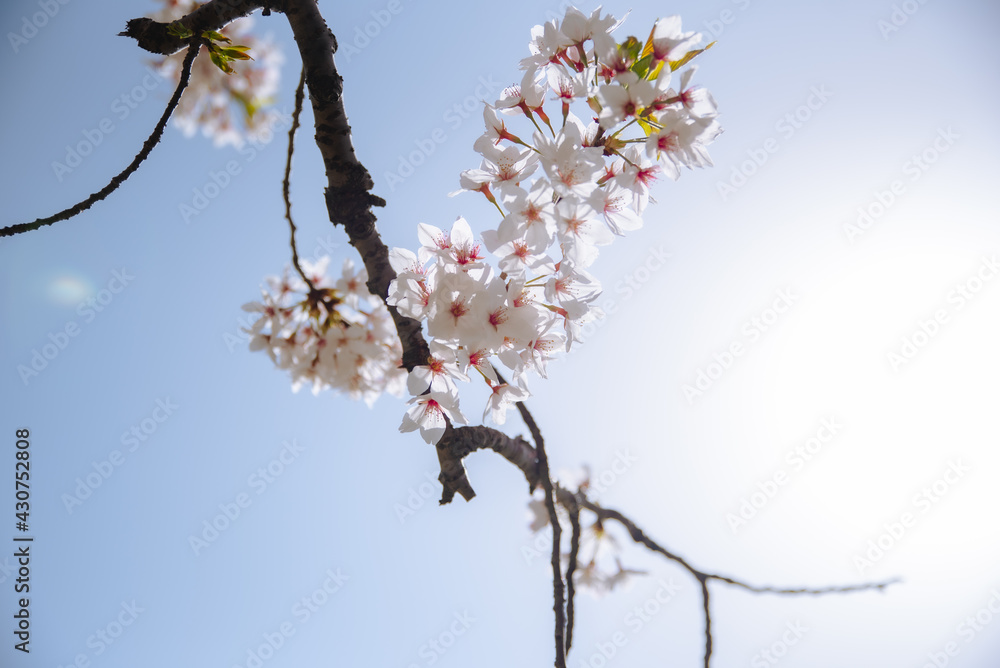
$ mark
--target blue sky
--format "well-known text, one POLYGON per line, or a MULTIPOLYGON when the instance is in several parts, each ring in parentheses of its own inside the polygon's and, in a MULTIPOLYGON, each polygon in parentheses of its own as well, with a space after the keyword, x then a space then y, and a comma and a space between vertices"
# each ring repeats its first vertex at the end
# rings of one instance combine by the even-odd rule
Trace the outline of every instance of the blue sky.
MULTIPOLYGON (((819 586, 902 577, 888 592, 814 598, 767 597, 714 588, 715 666, 914 666, 993 667, 1000 656, 1000 599, 996 414, 1000 299, 997 171, 997 8, 990 2, 737 2, 604 5, 618 17, 632 9, 622 32, 643 36, 658 16, 680 13, 686 26, 718 39, 697 74, 719 103, 724 133, 710 149, 716 167, 657 184, 644 228, 614 245, 595 267, 609 316, 533 390, 531 404, 557 470, 588 464, 606 482, 598 500, 629 515, 653 537, 701 567, 759 584, 819 586), (868 558, 869 540, 887 547, 868 558)), ((280 192, 285 149, 282 137, 248 154, 170 129, 147 163, 114 196, 75 219, 0 243, 0 384, 5 464, 13 472, 15 429, 31 431, 31 655, 13 651, 14 577, 0 556, 5 666, 248 666, 261 646, 278 646, 262 665, 495 666, 551 664, 551 579, 527 523, 524 478, 496 456, 478 453, 466 461, 478 498, 438 508, 436 454, 414 434, 399 435, 403 401, 383 396, 371 410, 334 394, 291 393, 286 377, 239 341, 245 303, 290 260, 280 192), (232 160, 241 170, 201 213, 185 222, 180 209, 232 160), (24 381, 17 369, 48 345, 59 348, 39 374, 24 381), (101 481, 78 506, 64 500, 89 478, 101 481), (226 527, 208 542, 205 522, 226 527)), ((494 223, 488 205, 472 195, 450 198, 461 170, 479 166, 471 144, 482 131, 480 105, 517 80, 530 29, 559 5, 439 3, 430 8, 407 1, 366 45, 358 36, 389 2, 320 3, 343 49, 338 56, 357 151, 387 202, 378 223, 388 245, 416 247, 416 222, 447 226, 461 214, 478 230, 494 223), (431 137, 443 137, 403 181, 387 176, 431 137)), ((0 128, 3 226, 48 215, 102 187, 137 151, 162 111, 170 86, 149 84, 146 57, 117 33, 150 3, 93 12, 83 3, 54 4, 37 34, 12 42, 45 3, 4 3, 0 67, 10 92, 0 128), (57 174, 52 165, 99 128, 101 141, 73 172, 57 174), (125 115, 118 101, 147 79, 148 97, 125 115)), ((702 636, 697 587, 680 570, 630 546, 620 531, 623 562, 650 574, 600 600, 581 595, 571 666, 611 666, 701 666, 702 636), (639 625, 635 607, 657 610, 639 625)), ((325 217, 323 172, 306 113, 291 188, 303 256, 331 253, 335 267, 353 251, 325 217)), ((290 110, 298 60, 283 16, 256 21, 287 53, 278 108, 290 110)), ((1 495, 13 538, 13 476, 8 472, 1 495)))

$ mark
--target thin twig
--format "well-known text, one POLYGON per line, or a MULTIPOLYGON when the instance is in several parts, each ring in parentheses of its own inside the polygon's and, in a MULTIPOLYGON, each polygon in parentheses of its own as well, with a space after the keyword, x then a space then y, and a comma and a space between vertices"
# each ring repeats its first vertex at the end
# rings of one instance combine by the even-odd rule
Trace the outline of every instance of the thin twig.
POLYGON ((290 241, 293 265, 308 287, 310 294, 315 290, 314 284, 307 276, 301 267, 295 239, 296 229, 291 213, 290 190, 290 176, 292 160, 294 149, 294 137, 299 125, 299 120, 303 105, 305 77, 305 68, 303 68, 295 95, 294 108, 292 116, 292 123, 289 133, 287 156, 284 177, 282 185, 282 191, 285 208, 285 215, 290 227, 290 241))
POLYGON ((576 502, 575 496, 571 496, 567 508, 571 525, 571 543, 566 576, 567 597, 566 606, 566 648, 567 656, 571 648, 575 616, 574 611, 574 600, 575 592, 574 577, 578 562, 581 529, 579 515, 579 506, 576 502))
POLYGON ((707 574, 707 578, 742 588, 754 593, 764 593, 784 595, 821 595, 833 593, 849 593, 871 589, 883 589, 888 586, 902 581, 901 578, 895 578, 879 583, 870 583, 837 587, 835 586, 820 588, 779 588, 763 586, 754 586, 723 576, 715 574, 707 574))
MULTIPOLYGON (((553 532, 551 561, 553 570, 553 583, 555 622, 554 637, 556 653, 555 664, 557 668, 565 668, 569 644, 567 636, 567 611, 565 607, 563 582, 561 572, 561 528, 556 510, 556 494, 549 471, 547 456, 544 447, 544 441, 539 428, 532 415, 523 402, 517 402, 516 406, 521 417, 532 436, 537 456, 538 479, 540 477, 545 493, 545 502, 553 532)), ((494 371, 501 382, 506 382, 495 367, 494 371)), ((573 592, 571 579, 566 586, 573 592)), ((568 577, 572 577, 571 572, 568 577)))
POLYGON ((709 668, 712 649, 710 603, 708 581, 714 580, 745 589, 750 592, 789 595, 805 594, 810 595, 821 595, 831 593, 846 593, 867 590, 881 590, 894 583, 899 582, 899 578, 880 582, 836 587, 814 588, 778 588, 767 586, 756 586, 725 576, 705 572, 694 567, 681 557, 671 552, 651 539, 633 522, 616 510, 606 509, 588 500, 581 495, 576 495, 579 505, 595 513, 601 519, 613 519, 626 528, 634 542, 639 543, 673 561, 680 565, 699 581, 701 586, 705 619, 705 629, 706 643, 704 667, 709 668))
POLYGON ((555 668, 566 668, 566 621, 564 603, 564 587, 561 571, 561 528, 556 511, 554 487, 550 476, 547 458, 544 447, 544 442, 539 429, 532 416, 522 402, 518 402, 517 407, 534 440, 539 474, 545 493, 545 502, 553 532, 551 561, 553 572, 553 585, 555 621, 554 637, 556 653, 555 668))
POLYGON ((705 625, 704 626, 705 639, 704 668, 710 668, 710 664, 713 647, 713 642, 711 624, 710 599, 710 594, 707 582, 709 578, 703 577, 698 578, 701 587, 705 625))
POLYGON ((152 133, 145 141, 139 153, 125 169, 111 180, 109 184, 83 201, 50 217, 38 219, 32 222, 17 224, 0 229, 0 237, 10 236, 34 230, 72 217, 88 209, 94 204, 104 199, 113 192, 133 173, 148 156, 159 141, 170 117, 179 102, 183 91, 188 84, 193 63, 201 47, 201 40, 193 40, 190 45, 183 62, 179 83, 164 112, 152 133))

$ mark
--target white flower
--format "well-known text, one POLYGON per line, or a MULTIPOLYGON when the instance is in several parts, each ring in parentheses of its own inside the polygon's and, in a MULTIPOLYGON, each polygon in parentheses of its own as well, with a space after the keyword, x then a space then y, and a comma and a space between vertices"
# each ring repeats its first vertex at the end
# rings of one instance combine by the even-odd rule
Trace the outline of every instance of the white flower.
POLYGON ((722 131, 713 117, 693 118, 676 108, 669 108, 657 119, 661 129, 646 138, 645 147, 647 155, 658 160, 664 160, 663 172, 674 181, 679 177, 679 167, 684 166, 691 168, 711 166, 712 162, 706 148, 722 131))
POLYGON ((608 130, 624 120, 637 115, 657 98, 659 92, 650 81, 641 80, 633 73, 629 72, 624 81, 620 81, 610 85, 601 85, 598 92, 598 100, 601 105, 601 109, 599 117, 601 126, 608 130))
POLYGON ((702 118, 715 117, 718 113, 716 102, 708 90, 699 86, 689 86, 690 81, 698 66, 691 65, 682 75, 680 86, 681 90, 679 95, 681 103, 691 116, 702 118))
POLYGON ((412 431, 419 429, 422 438, 429 444, 433 445, 437 443, 443 435, 446 429, 446 417, 462 424, 467 424, 467 420, 459 409, 457 398, 446 392, 431 392, 414 398, 408 402, 412 406, 407 411, 399 428, 400 433, 412 431))
POLYGON ((604 169, 603 148, 584 146, 582 125, 576 117, 570 116, 561 131, 552 139, 535 132, 535 146, 540 154, 543 167, 555 190, 560 196, 571 195, 585 197, 591 193, 596 186, 595 182, 604 169))
POLYGON ((674 61, 679 59, 689 50, 701 41, 701 35, 693 32, 681 32, 681 18, 675 15, 660 20, 656 23, 652 37, 653 56, 654 60, 674 61))
POLYGON ((453 395, 458 393, 455 378, 468 382, 469 378, 464 372, 459 369, 454 349, 437 341, 431 341, 429 345, 431 354, 427 366, 417 366, 409 373, 407 381, 407 388, 411 395, 419 395, 428 390, 446 392, 453 395))
POLYGON ((487 414, 496 425, 504 425, 507 412, 511 404, 522 401, 528 398, 529 394, 525 388, 518 386, 512 386, 506 383, 491 386, 492 391, 487 403, 483 418, 485 421, 487 414))
POLYGON ((503 219, 497 230, 497 239, 505 243, 521 238, 535 254, 543 253, 553 241, 556 230, 553 202, 553 190, 545 179, 537 179, 529 192, 521 188, 513 188, 504 199, 504 205, 510 213, 503 219))

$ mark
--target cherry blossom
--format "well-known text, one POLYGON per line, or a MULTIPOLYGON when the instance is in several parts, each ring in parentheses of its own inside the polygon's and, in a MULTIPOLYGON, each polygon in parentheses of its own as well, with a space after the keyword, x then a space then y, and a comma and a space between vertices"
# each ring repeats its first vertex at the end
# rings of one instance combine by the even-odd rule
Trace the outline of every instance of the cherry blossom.
POLYGON ((384 392, 399 396, 403 393, 406 375, 399 367, 402 350, 385 304, 368 293, 364 287, 365 269, 354 274, 350 260, 345 261, 341 280, 353 287, 354 299, 346 299, 347 293, 328 286, 332 283, 324 274, 330 258, 321 258, 314 263, 302 262, 303 270, 314 282, 311 289, 300 280, 291 281, 286 273, 282 278, 272 277, 266 281, 270 290, 263 289, 261 301, 244 304, 243 310, 260 315, 246 331, 251 335, 250 350, 265 350, 277 367, 291 373, 293 391, 310 384, 314 393, 330 388, 363 400, 370 405, 384 392))
POLYGON ((701 41, 701 35, 693 32, 681 32, 681 18, 675 15, 659 20, 656 24, 652 37, 652 48, 654 60, 676 61, 701 41))
MULTIPOLYGON (((429 444, 441 439, 448 420, 467 423, 460 409, 460 382, 482 377, 491 389, 482 416, 501 426, 512 404, 529 398, 528 376, 547 377, 549 362, 567 352, 602 311, 596 304, 602 288, 593 271, 601 248, 641 226, 658 175, 677 179, 681 167, 696 168, 712 164, 706 148, 720 132, 715 103, 708 91, 691 85, 693 66, 680 75, 680 93, 670 88, 673 69, 701 52, 688 51, 701 37, 682 30, 677 16, 658 21, 646 42, 612 36, 618 24, 613 17, 569 8, 562 19, 534 27, 520 83, 505 89, 495 103, 483 105, 484 132, 472 146, 481 159, 479 168, 461 171, 460 191, 480 192, 489 200, 492 221, 459 217, 448 229, 427 221, 416 224, 417 250, 391 249, 388 260, 395 273, 383 305, 366 293, 367 274, 346 263, 336 281, 325 278, 325 265, 303 263, 313 289, 287 276, 272 281, 261 302, 247 306, 260 317, 250 328, 252 350, 266 350, 277 366, 291 373, 294 386, 311 384, 315 392, 329 385, 370 402, 381 390, 412 393, 400 430, 418 431, 429 444), (431 355, 407 373, 399 367, 399 348, 385 304, 424 324, 431 355)), ((591 555, 577 577, 607 590, 632 572, 597 564, 591 555)))
POLYGON ((446 428, 446 417, 451 420, 463 424, 467 424, 467 420, 458 407, 457 400, 450 393, 433 391, 413 398, 409 401, 411 408, 407 410, 399 429, 403 433, 419 429, 422 438, 429 444, 435 444, 442 436, 446 428))
POLYGON ((498 425, 503 425, 506 419, 506 413, 511 404, 521 401, 527 398, 529 394, 526 389, 506 383, 491 385, 491 393, 483 417, 484 421, 488 414, 493 422, 498 425))

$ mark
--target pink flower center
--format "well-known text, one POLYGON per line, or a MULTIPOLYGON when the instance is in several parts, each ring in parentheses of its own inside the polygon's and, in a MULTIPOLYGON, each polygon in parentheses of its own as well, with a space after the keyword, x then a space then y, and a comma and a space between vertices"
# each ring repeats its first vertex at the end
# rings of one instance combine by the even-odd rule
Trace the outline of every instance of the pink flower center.
POLYGON ((455 254, 456 262, 460 265, 470 264, 483 258, 479 254, 480 248, 480 244, 455 246, 455 254))
POLYGON ((677 150, 679 146, 678 136, 676 132, 672 132, 666 135, 660 135, 657 139, 657 150, 663 152, 671 152, 677 150))
POLYGON ((452 302, 449 311, 450 313, 456 320, 469 312, 469 308, 464 299, 463 298, 459 298, 452 302))
POLYGON ((502 306, 490 313, 488 318, 490 325, 496 330, 501 325, 507 321, 509 317, 506 306, 502 306))

